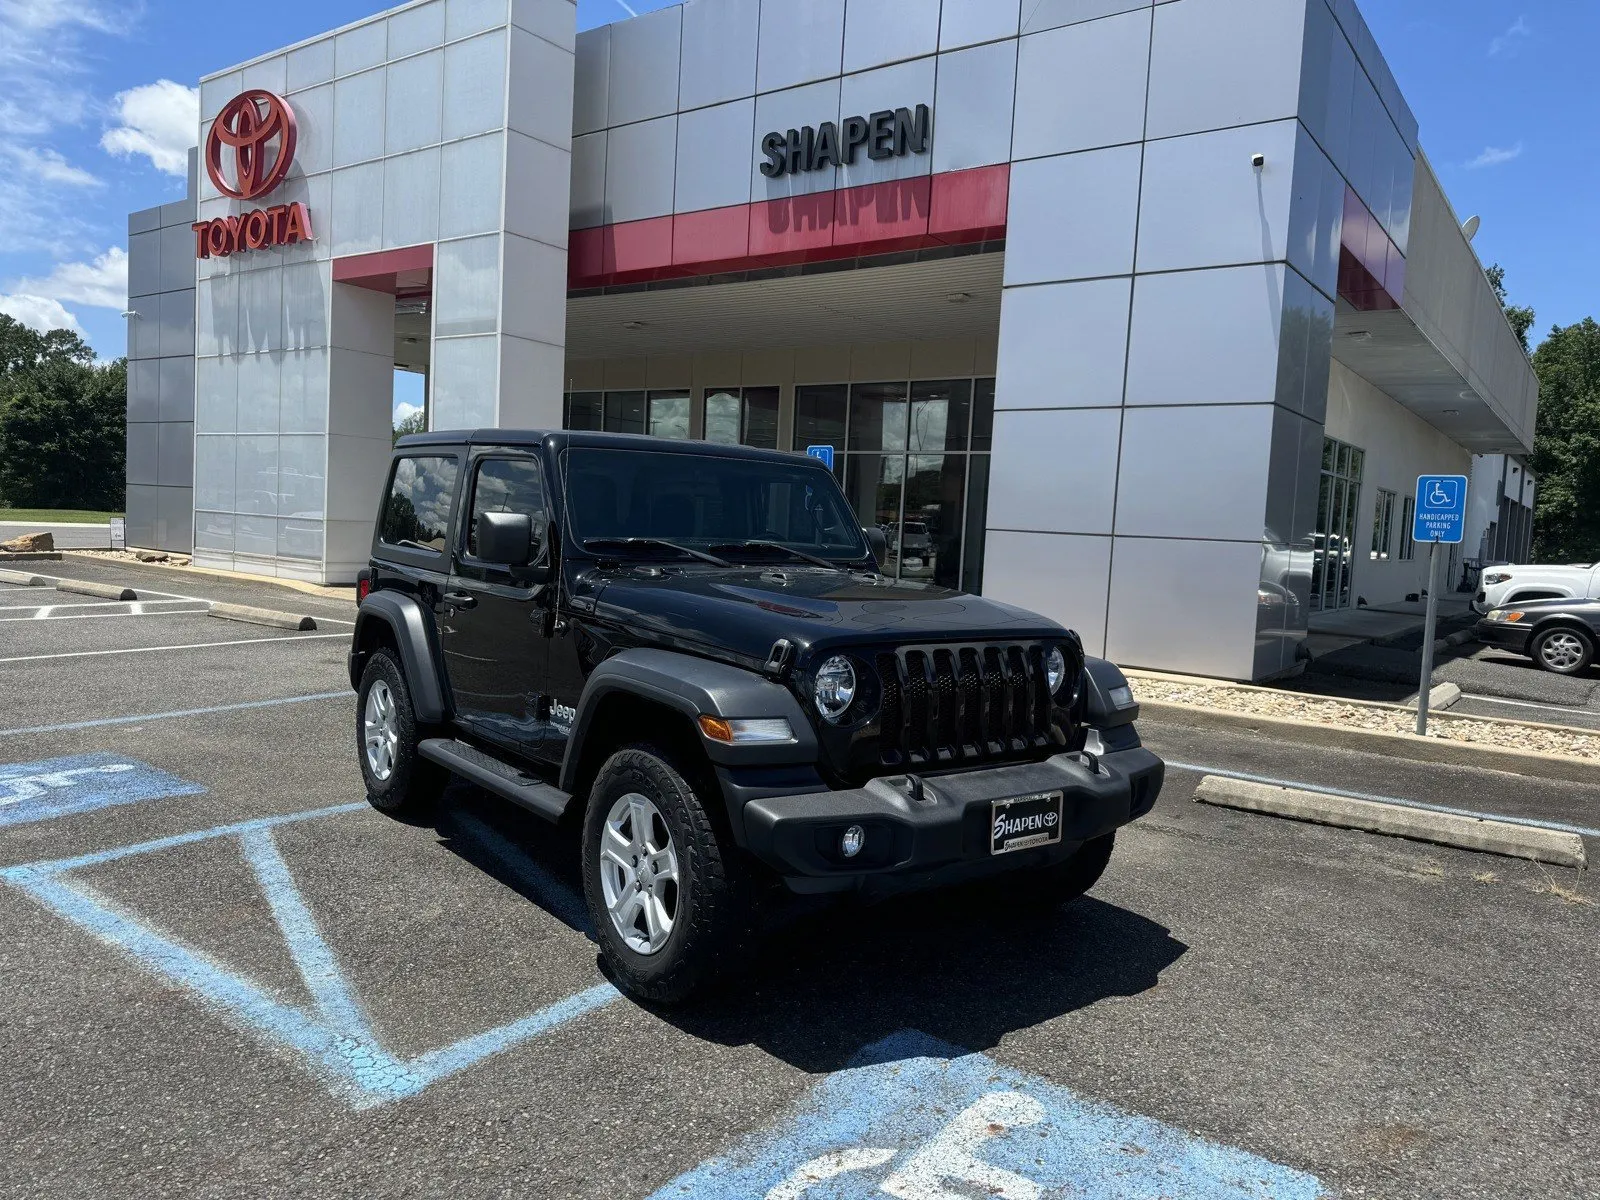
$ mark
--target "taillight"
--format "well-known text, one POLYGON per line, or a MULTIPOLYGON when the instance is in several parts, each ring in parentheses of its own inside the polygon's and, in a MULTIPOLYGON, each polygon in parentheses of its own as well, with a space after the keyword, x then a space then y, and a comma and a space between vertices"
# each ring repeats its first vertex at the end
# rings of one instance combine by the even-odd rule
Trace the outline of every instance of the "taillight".
POLYGON ((362 602, 370 595, 372 588, 372 582, 371 577, 363 573, 358 577, 356 590, 358 604, 362 602))

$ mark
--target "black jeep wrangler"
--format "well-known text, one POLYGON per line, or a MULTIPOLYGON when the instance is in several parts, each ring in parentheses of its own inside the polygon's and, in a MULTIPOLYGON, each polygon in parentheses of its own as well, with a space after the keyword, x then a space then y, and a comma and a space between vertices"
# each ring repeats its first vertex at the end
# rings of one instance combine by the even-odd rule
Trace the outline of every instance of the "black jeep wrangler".
POLYGON ((785 453, 621 435, 485 430, 408 436, 398 442, 361 596, 348 670, 357 694, 356 746, 371 803, 387 814, 419 812, 457 775, 552 821, 580 823, 583 886, 604 958, 620 986, 652 1000, 679 1000, 745 944, 763 897, 783 887, 795 893, 880 892, 963 882, 1021 907, 1064 901, 1091 888, 1107 865, 1116 829, 1151 810, 1164 770, 1133 730, 1137 708, 1125 679, 1111 663, 1085 659, 1077 635, 1038 615, 991 600, 880 574, 881 530, 863 531, 833 474, 818 460, 785 453))

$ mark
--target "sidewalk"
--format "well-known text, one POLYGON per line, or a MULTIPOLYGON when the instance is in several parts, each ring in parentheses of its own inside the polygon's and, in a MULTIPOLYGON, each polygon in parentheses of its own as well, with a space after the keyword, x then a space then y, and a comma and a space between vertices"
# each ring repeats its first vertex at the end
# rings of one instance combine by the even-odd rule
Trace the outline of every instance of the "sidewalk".
MULTIPOLYGON (((1310 634, 1305 644, 1313 660, 1357 645, 1368 644, 1419 651, 1425 621, 1426 601, 1394 603, 1380 607, 1353 608, 1313 613, 1309 621, 1310 634)), ((1438 598, 1438 638, 1471 625, 1478 619, 1466 593, 1448 593, 1438 598)))

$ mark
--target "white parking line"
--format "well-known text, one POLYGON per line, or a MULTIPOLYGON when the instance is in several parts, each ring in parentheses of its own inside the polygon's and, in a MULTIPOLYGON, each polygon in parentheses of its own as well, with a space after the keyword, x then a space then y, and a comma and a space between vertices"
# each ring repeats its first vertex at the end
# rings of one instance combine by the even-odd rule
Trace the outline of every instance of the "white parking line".
POLYGON ((154 612, 142 612, 55 613, 52 608, 44 611, 50 615, 36 615, 28 617, 0 617, 0 623, 46 620, 53 621, 76 619, 121 619, 131 617, 149 617, 205 614, 209 608, 179 608, 166 609, 154 612))
POLYGON ((60 724, 11 729, 0 729, 0 737, 44 734, 182 718, 306 703, 334 699, 351 700, 353 693, 344 691, 247 702, 185 710, 97 719, 60 724))
POLYGON ((1558 712, 1584 714, 1600 716, 1596 710, 1574 705, 1561 705, 1514 700, 1463 692, 1462 700, 1477 701, 1558 712))
POLYGON ((121 655, 160 651, 190 650, 230 646, 296 642, 310 640, 342 639, 351 636, 344 633, 313 634, 247 639, 236 639, 209 643, 150 646, 102 650, 67 652, 0 658, 0 664, 74 658, 121 655))

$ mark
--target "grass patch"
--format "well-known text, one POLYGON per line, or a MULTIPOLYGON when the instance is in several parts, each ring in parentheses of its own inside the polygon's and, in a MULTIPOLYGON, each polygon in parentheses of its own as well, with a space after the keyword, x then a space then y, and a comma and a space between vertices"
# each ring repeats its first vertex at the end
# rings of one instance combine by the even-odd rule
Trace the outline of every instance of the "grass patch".
POLYGON ((111 518, 124 516, 118 512, 100 512, 81 510, 47 509, 19 509, 0 506, 0 522, 33 522, 55 524, 107 524, 111 518))

